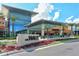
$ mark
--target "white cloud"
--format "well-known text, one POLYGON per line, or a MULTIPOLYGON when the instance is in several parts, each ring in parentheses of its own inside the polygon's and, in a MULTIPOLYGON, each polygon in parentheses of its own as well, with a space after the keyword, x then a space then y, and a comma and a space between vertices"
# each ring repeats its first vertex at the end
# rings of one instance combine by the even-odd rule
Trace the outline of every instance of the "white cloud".
POLYGON ((79 23, 79 18, 77 18, 73 19, 74 16, 72 16, 68 17, 65 21, 67 23, 79 23), (73 21, 72 22, 72 20, 73 20, 73 21))
POLYGON ((79 23, 79 18, 75 18, 73 22, 75 23, 79 23))
POLYGON ((70 20, 75 16, 71 16, 66 19, 70 20))
POLYGON ((59 18, 60 12, 58 11, 56 12, 55 13, 55 14, 53 18, 53 21, 57 20, 59 18))
POLYGON ((72 16, 68 17, 65 21, 67 23, 73 23, 72 19, 73 19, 74 16, 72 16))
POLYGON ((54 10, 54 6, 48 3, 42 3, 38 4, 38 7, 34 9, 35 12, 39 12, 38 13, 36 16, 32 17, 32 22, 42 19, 50 20, 52 16, 49 15, 49 13, 50 13, 54 10))
POLYGON ((51 12, 51 10, 54 10, 54 6, 47 3, 39 3, 37 8, 34 9, 34 11, 40 13, 47 12, 51 12))

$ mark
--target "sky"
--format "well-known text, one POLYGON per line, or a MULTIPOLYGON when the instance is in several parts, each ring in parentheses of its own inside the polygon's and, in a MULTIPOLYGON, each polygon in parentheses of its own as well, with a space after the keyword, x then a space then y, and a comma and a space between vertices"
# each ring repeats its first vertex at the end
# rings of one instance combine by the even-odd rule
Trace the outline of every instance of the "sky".
MULTIPOLYGON (((38 12, 38 15, 34 16, 33 19, 40 19, 43 18, 47 20, 56 21, 60 22, 73 23, 79 23, 79 3, 8 3, 3 5, 13 6, 14 7, 23 9, 32 11, 37 12, 38 12)), ((1 3, 0 5, 1 7, 1 3)), ((35 20, 33 20, 33 21, 34 21, 35 20)))
MULTIPOLYGON (((57 15, 59 14, 58 19, 54 20, 57 21, 63 22, 70 17, 73 19, 75 19, 79 18, 79 4, 77 3, 50 3, 52 4, 49 3, 50 6, 53 6, 54 10, 52 9, 51 8, 51 13, 49 13, 50 15, 48 16, 52 15, 51 16, 53 19, 55 15, 55 13, 59 12, 57 15), (73 16, 73 17, 72 18, 72 16, 73 16)), ((14 6, 12 7, 22 8, 23 9, 33 11, 36 7, 37 9, 39 4, 37 3, 10 3, 8 4, 8 3, 4 5, 14 6)), ((53 20, 52 18, 51 20, 53 20)), ((45 5, 45 7, 46 7, 46 6, 45 5)), ((44 8, 43 7, 43 9, 44 9, 44 8)))

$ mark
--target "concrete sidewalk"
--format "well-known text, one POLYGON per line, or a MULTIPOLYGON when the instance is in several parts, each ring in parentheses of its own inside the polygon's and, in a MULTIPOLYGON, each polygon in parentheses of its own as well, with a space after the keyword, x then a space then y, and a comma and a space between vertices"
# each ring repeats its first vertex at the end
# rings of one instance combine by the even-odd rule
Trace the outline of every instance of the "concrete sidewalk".
POLYGON ((5 56, 13 54, 22 52, 24 50, 22 49, 20 50, 16 50, 8 52, 2 53, 1 52, 0 56, 5 56))

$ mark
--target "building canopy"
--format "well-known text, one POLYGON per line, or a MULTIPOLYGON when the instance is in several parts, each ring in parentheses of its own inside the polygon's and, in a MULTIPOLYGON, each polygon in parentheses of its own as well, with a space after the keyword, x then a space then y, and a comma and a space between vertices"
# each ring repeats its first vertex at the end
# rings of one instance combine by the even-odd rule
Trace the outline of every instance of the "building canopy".
POLYGON ((27 27, 30 27, 35 26, 41 24, 46 24, 57 25, 66 25, 66 23, 65 23, 54 21, 47 20, 41 19, 41 20, 28 24, 27 27))
POLYGON ((53 28, 57 26, 65 26, 67 24, 65 23, 59 22, 47 20, 42 19, 40 20, 27 25, 28 29, 34 31, 41 31, 42 29, 42 24, 44 24, 44 30, 51 28, 53 28))

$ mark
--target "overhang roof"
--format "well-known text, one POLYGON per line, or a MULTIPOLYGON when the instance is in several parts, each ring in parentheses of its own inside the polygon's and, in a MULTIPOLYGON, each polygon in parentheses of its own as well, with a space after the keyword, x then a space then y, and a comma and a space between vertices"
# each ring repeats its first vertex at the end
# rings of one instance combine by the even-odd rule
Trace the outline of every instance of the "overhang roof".
POLYGON ((53 21, 41 19, 42 20, 39 20, 30 24, 27 25, 27 27, 31 27, 37 25, 44 23, 44 24, 48 24, 59 25, 66 25, 66 23, 59 22, 55 21, 53 21))
POLYGON ((34 15, 39 14, 35 12, 22 9, 9 6, 5 5, 1 5, 4 7, 8 8, 10 11, 17 12, 24 14, 29 14, 34 15))

